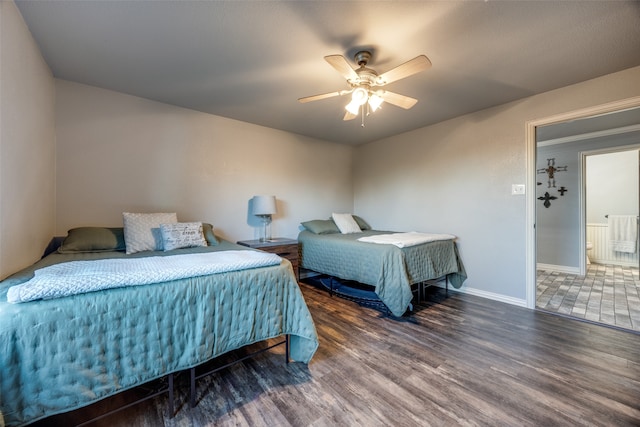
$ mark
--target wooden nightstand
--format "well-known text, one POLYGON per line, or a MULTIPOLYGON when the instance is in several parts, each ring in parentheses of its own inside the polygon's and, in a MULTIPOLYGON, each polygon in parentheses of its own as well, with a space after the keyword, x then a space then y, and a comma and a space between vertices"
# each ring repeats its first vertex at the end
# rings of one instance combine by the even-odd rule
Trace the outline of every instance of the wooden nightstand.
POLYGON ((296 280, 299 281, 299 273, 298 264, 299 256, 298 241, 294 239, 282 238, 274 238, 267 241, 253 240, 237 241, 237 244, 248 247, 262 250, 263 251, 276 254, 283 258, 288 259, 292 264, 296 280))

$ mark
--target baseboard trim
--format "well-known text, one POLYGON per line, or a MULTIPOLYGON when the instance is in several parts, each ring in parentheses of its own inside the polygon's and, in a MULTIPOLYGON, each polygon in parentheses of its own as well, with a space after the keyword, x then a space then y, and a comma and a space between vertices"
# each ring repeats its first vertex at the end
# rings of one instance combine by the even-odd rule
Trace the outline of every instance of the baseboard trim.
MULTIPOLYGON (((481 290, 473 288, 464 288, 456 289, 449 286, 449 290, 452 291, 476 296, 521 307, 527 308, 527 304, 526 299, 521 299, 504 295, 481 290)), ((444 282, 438 282, 433 285, 443 288, 445 288, 444 282)))
POLYGON ((575 274, 577 275, 581 273, 579 267, 573 267, 549 264, 537 263, 537 269, 539 270, 550 271, 569 274, 575 274))
POLYGON ((635 262, 616 261, 601 259, 591 259, 591 262, 595 264, 609 265, 613 265, 625 267, 637 267, 639 266, 638 262, 633 261, 635 262))

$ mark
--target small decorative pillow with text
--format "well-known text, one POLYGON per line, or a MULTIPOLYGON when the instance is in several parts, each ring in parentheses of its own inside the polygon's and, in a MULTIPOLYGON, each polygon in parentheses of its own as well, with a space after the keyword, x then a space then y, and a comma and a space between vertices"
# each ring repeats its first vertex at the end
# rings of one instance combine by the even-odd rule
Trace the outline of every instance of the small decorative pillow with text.
POLYGON ((124 234, 124 238, 126 246, 126 254, 130 254, 145 251, 163 250, 163 243, 160 228, 160 224, 177 223, 177 213, 133 213, 123 212, 124 234))
POLYGON ((352 215, 347 213, 345 214, 333 213, 332 217, 336 225, 342 234, 359 233, 362 231, 357 223, 354 219, 352 215))
POLYGON ((186 223, 179 223, 161 224, 160 228, 162 236, 164 251, 176 249, 203 246, 207 246, 203 231, 203 224, 200 222, 190 222, 186 223))

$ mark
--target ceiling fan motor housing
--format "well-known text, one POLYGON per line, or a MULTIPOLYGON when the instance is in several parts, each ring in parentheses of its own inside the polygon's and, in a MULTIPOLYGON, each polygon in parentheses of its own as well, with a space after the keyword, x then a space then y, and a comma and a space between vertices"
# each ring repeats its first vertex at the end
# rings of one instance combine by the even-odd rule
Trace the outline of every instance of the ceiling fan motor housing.
POLYGON ((371 58, 371 52, 367 51, 360 51, 355 54, 354 59, 356 63, 360 66, 366 66, 369 61, 371 58))
POLYGON ((363 87, 368 90, 373 86, 377 85, 378 81, 378 75, 376 71, 370 68, 367 68, 366 66, 371 57, 371 53, 368 51, 361 51, 356 53, 354 57, 355 62, 361 67, 355 70, 358 76, 358 79, 348 80, 352 87, 363 87))

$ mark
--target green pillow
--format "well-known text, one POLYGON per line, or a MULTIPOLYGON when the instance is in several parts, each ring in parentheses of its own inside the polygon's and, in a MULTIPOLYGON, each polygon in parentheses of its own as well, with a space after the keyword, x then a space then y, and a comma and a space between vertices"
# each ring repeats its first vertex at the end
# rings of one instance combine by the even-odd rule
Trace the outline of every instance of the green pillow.
POLYGON ((339 233, 340 231, 332 219, 327 220, 314 220, 300 223, 304 228, 316 234, 324 234, 339 233))
POLYGON ((203 233, 206 241, 209 246, 215 246, 219 244, 219 243, 214 233, 212 225, 207 223, 202 223, 203 227, 203 233))
POLYGON ((118 251, 125 251, 124 231, 122 227, 116 228, 94 227, 80 227, 69 230, 67 235, 58 249, 59 253, 97 252, 118 251))
POLYGON ((352 216, 362 231, 363 230, 371 230, 371 226, 364 220, 358 216, 354 215, 352 215, 352 216))

